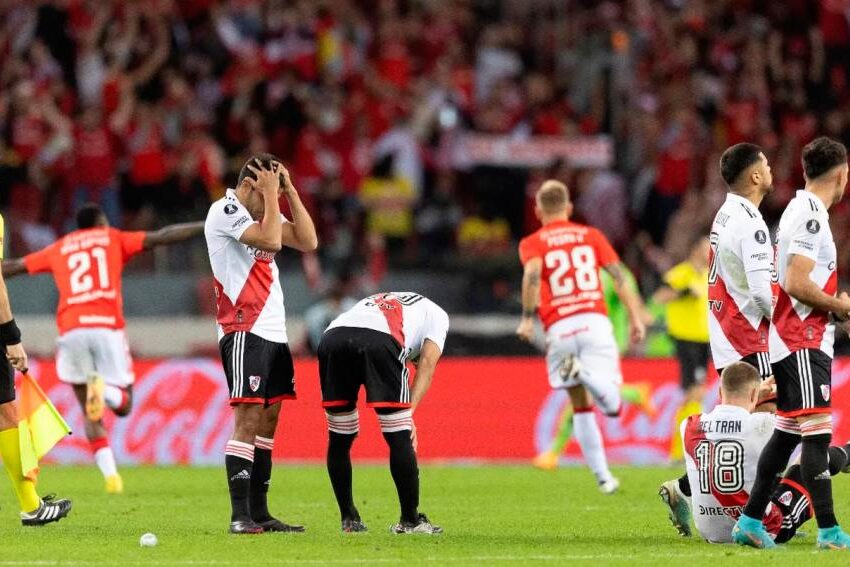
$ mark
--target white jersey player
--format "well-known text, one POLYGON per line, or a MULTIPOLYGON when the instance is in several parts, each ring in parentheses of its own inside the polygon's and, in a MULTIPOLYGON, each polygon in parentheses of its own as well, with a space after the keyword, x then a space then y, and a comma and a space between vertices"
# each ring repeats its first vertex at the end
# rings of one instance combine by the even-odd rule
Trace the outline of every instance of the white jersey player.
POLYGON ((426 516, 418 511, 419 491, 415 428, 411 417, 428 388, 443 350, 450 320, 443 309, 423 296, 412 292, 387 292, 363 299, 332 322, 322 338, 318 351, 322 397, 329 428, 328 471, 340 511, 343 532, 366 531, 352 497, 350 449, 359 430, 359 417, 356 405, 361 387, 366 390, 366 405, 376 410, 383 434, 390 450, 390 466, 399 498, 401 512, 399 523, 391 527, 394 533, 440 533, 442 529, 430 523, 426 516), (417 371, 411 387, 406 366, 407 359, 415 361, 417 371))
POLYGON ((710 233, 709 304, 709 322, 711 353, 715 367, 720 371, 734 361, 744 360, 755 366, 763 377, 771 375, 768 350, 772 297, 771 283, 773 264, 773 252, 768 229, 758 209, 763 197, 772 191, 772 175, 765 156, 757 145, 742 143, 728 148, 723 154, 720 161, 721 174, 729 187, 728 197, 715 216, 710 233))
POLYGON ((832 432, 831 397, 831 369, 834 333, 830 315, 846 320, 850 311, 850 297, 845 292, 837 296, 836 250, 829 224, 827 210, 842 199, 848 178, 847 151, 841 143, 821 136, 805 146, 801 155, 806 182, 805 190, 798 192, 781 217, 777 234, 776 257, 777 274, 776 299, 770 335, 770 351, 777 392, 777 425, 771 441, 760 458, 759 475, 744 513, 737 523, 733 535, 736 542, 757 547, 771 547, 760 519, 768 505, 772 478, 781 471, 798 444, 802 443, 801 465, 818 523, 818 547, 832 549, 850 549, 850 537, 839 526, 833 509, 830 474, 825 472, 829 461, 828 450, 832 432))
POLYGON ((205 234, 215 284, 219 345, 235 419, 235 432, 224 450, 232 510, 230 533, 260 533, 264 531, 303 531, 303 527, 287 525, 271 516, 267 508, 266 493, 271 471, 271 454, 281 400, 295 397, 293 364, 287 341, 283 295, 274 256, 284 246, 307 252, 317 247, 315 228, 294 187, 286 170, 274 156, 262 154, 249 160, 241 170, 237 186, 210 207, 205 226, 205 234), (292 212, 292 222, 287 221, 280 212, 279 199, 282 193, 287 199, 292 212))
MULTIPOLYGON (((721 403, 708 413, 692 416, 682 422, 680 429, 685 451, 686 476, 676 481, 668 481, 662 485, 660 495, 670 507, 670 518, 682 535, 690 535, 689 510, 692 510, 695 525, 701 537, 711 543, 731 543, 734 524, 742 513, 757 476, 759 458, 772 434, 777 419, 773 414, 765 412, 751 413, 765 396, 772 395, 769 382, 762 383, 757 370, 746 362, 735 362, 725 368, 721 377, 721 403)), ((769 539, 777 543, 788 541, 800 526, 811 517, 810 496, 803 484, 800 465, 790 466, 777 486, 773 488, 763 520, 769 539)), ((847 447, 831 447, 830 452, 830 469, 835 475, 847 465, 847 447)))

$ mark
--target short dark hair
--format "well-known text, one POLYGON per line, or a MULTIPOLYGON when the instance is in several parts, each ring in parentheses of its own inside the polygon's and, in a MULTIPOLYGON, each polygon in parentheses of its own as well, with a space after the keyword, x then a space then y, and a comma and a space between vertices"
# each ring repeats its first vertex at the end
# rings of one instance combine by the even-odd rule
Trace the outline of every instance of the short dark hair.
POLYGON ((826 173, 835 167, 842 165, 847 163, 847 149, 843 144, 831 138, 822 136, 815 139, 805 146, 802 151, 802 163, 805 175, 807 179, 815 179, 826 173))
POLYGON ((741 361, 737 361, 730 364, 724 368, 721 374, 721 390, 732 395, 739 395, 744 393, 760 384, 761 377, 757 369, 749 363, 741 361))
POLYGON ((100 205, 93 203, 86 203, 77 211, 76 218, 76 222, 79 229, 87 229, 97 226, 105 215, 100 205))
MULTIPOLYGON (((245 162, 241 169, 237 180, 236 187, 238 188, 246 177, 256 181, 256 174, 247 167, 250 165, 256 168, 259 163, 259 167, 270 168, 273 162, 283 162, 276 156, 269 153, 260 153, 254 155, 245 162)), ((280 177, 281 186, 284 182, 284 179, 282 175, 280 177)))
POLYGON ((730 187, 736 183, 744 171, 759 160, 759 154, 763 152, 760 146, 750 143, 738 143, 726 149, 723 153, 720 159, 720 172, 723 179, 726 183, 730 187))

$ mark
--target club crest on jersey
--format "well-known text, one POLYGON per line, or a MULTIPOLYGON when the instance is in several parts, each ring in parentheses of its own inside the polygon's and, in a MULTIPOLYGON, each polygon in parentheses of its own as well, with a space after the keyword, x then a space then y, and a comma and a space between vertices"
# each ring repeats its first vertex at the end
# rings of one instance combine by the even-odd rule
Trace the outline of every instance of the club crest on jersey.
POLYGON ((259 376, 250 376, 249 379, 249 386, 251 390, 251 391, 256 392, 258 389, 260 385, 261 381, 261 377, 259 376))
POLYGON ((224 206, 224 210, 225 214, 230 215, 231 215, 237 212, 238 208, 237 206, 231 203, 229 203, 224 206))
POLYGON ((754 235, 755 239, 759 244, 763 244, 767 242, 767 237, 765 232, 761 230, 757 230, 754 235))
POLYGON ((785 506, 789 506, 792 500, 793 496, 791 492, 790 491, 786 491, 778 498, 779 502, 785 506))
POLYGON ((814 337, 814 331, 813 327, 809 326, 807 326, 805 331, 805 335, 807 340, 812 340, 814 337))
POLYGON ((823 400, 828 402, 830 398, 830 387, 831 386, 822 384, 820 387, 821 392, 823 400))
POLYGON ((806 230, 812 234, 818 233, 820 229, 820 225, 818 221, 814 219, 810 219, 806 224, 806 230))

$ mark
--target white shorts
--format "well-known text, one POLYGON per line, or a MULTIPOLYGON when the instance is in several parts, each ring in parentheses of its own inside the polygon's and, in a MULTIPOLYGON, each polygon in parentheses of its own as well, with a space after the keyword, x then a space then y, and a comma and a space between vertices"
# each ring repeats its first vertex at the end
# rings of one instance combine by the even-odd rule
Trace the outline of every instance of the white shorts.
POLYGON ((604 315, 596 313, 584 313, 556 322, 547 330, 547 366, 550 386, 554 388, 568 388, 584 384, 604 413, 611 414, 619 412, 620 400, 619 388, 623 381, 620 366, 620 357, 610 320, 604 315), (576 355, 581 365, 579 375, 565 382, 560 375, 560 369, 565 357, 571 354, 576 355))
POLYGON ((70 331, 60 336, 57 342, 57 373, 60 380, 70 384, 85 384, 90 374, 95 372, 101 375, 106 383, 123 388, 131 385, 134 381, 131 356, 124 331, 104 328, 82 328, 70 331))

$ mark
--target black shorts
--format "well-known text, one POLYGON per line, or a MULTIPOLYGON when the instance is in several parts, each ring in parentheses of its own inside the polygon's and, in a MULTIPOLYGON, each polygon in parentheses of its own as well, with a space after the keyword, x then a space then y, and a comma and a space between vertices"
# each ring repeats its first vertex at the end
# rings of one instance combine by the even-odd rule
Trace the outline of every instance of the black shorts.
POLYGON ((405 360, 406 352, 391 335, 371 329, 347 327, 338 327, 327 331, 323 336, 318 349, 319 367, 323 407, 337 407, 348 406, 356 403, 361 385, 365 387, 367 407, 410 408, 410 391, 405 360))
POLYGON ((820 350, 814 349, 802 349, 777 362, 772 365, 776 382, 777 394, 777 414, 788 417, 831 412, 831 369, 832 359, 820 350))
POLYGON ((795 534, 797 529, 810 519, 812 511, 809 492, 804 486, 799 464, 791 467, 788 473, 778 484, 771 498, 771 502, 781 513, 782 520, 779 528, 774 527, 771 531, 775 536, 775 543, 784 543, 790 540, 795 534))
MULTIPOLYGON (((752 353, 743 357, 739 362, 745 362, 757 369, 762 379, 772 376, 773 374, 772 366, 769 359, 769 353, 765 352, 758 352, 756 353, 752 353)), ((723 368, 718 368, 717 370, 718 376, 722 374, 723 368)))
POLYGON ((295 399, 293 359, 287 344, 269 341, 258 336, 247 332, 234 332, 226 335, 219 341, 219 346, 230 395, 230 404, 249 403, 270 405, 285 399, 295 399))
POLYGON ((3 404, 11 402, 15 400, 15 370, 5 357, 0 364, 0 404, 3 404))
POLYGON ((681 386, 683 390, 687 390, 695 385, 704 383, 706 375, 706 370, 710 354, 708 343, 694 342, 675 339, 676 353, 680 368, 680 376, 681 386))

